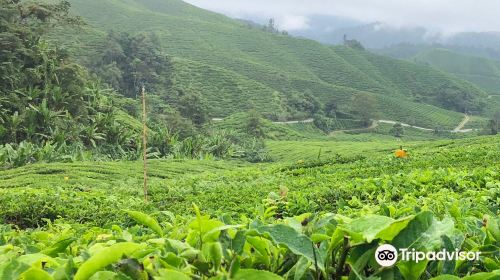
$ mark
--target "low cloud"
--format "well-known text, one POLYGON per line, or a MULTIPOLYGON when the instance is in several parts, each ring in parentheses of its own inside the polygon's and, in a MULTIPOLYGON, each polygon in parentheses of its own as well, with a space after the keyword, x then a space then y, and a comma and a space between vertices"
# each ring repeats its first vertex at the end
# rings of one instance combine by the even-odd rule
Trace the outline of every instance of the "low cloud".
POLYGON ((276 22, 280 30, 295 31, 307 29, 309 28, 308 22, 308 18, 305 16, 285 15, 283 15, 276 18, 276 22))
POLYGON ((421 26, 433 30, 450 33, 465 31, 500 31, 500 18, 497 13, 500 9, 500 1, 494 0, 416 0, 412 1, 396 0, 277 0, 270 1, 266 0, 185 0, 190 3, 200 7, 219 12, 235 17, 255 17, 263 18, 275 17, 283 29, 300 29, 307 28, 307 17, 311 15, 330 15, 354 19, 366 23, 383 22, 396 28, 421 26))

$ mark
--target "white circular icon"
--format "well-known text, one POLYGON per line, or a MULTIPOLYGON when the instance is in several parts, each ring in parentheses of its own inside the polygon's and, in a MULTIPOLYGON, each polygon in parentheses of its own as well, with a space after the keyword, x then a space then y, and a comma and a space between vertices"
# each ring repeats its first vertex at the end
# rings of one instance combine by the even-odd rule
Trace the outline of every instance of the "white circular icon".
POLYGON ((389 244, 385 244, 380 246, 379 246, 375 252, 375 259, 380 266, 385 267, 389 267, 394 265, 397 261, 398 256, 397 249, 393 246, 389 244))

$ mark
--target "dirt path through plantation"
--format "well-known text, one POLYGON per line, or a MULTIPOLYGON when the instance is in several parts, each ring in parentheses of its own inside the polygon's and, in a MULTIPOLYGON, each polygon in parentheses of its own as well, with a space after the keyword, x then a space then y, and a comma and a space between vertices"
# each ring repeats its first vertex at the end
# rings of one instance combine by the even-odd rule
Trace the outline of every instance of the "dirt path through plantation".
POLYGON ((470 117, 467 115, 465 115, 463 120, 461 122, 452 132, 456 133, 461 132, 467 132, 472 130, 470 129, 465 129, 464 131, 463 127, 470 121, 470 117))
POLYGON ((314 119, 310 118, 309 119, 301 120, 290 121, 278 122, 272 122, 275 124, 291 124, 308 123, 313 123, 314 121, 314 119))
MULTIPOLYGON (((341 132, 352 132, 359 131, 376 128, 380 123, 393 124, 400 123, 404 127, 414 128, 419 130, 428 131, 434 131, 434 129, 421 127, 399 122, 390 120, 373 120, 370 126, 363 128, 350 129, 331 131, 330 135, 341 132)), ((473 129, 462 129, 470 120, 470 116, 464 114, 464 119, 452 130, 448 131, 454 133, 465 133, 473 131, 473 129)), ((275 124, 290 124, 309 123, 313 123, 314 119, 312 118, 302 120, 287 121, 279 122, 272 122, 275 124)), ((223 121, 223 118, 212 118, 212 121, 223 121)))

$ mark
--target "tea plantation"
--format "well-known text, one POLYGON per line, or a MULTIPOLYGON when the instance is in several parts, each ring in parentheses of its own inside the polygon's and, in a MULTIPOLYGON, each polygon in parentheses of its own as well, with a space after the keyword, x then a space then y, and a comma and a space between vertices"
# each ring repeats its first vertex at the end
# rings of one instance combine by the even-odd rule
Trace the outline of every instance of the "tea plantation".
POLYGON ((253 164, 227 160, 160 160, 150 162, 150 202, 143 201, 141 167, 140 162, 115 162, 60 164, 36 164, 0 172, 0 217, 5 224, 0 227, 0 279, 143 279, 314 279, 459 279, 498 279, 500 266, 499 260, 500 138, 496 136, 452 140, 411 142, 405 145, 409 152, 408 159, 396 159, 393 155, 396 143, 382 142, 268 142, 272 156, 280 161, 273 163, 253 164), (481 259, 474 261, 427 261, 421 262, 399 261, 396 266, 385 268, 377 264, 373 257, 375 249, 386 242, 400 248, 413 248, 424 251, 438 251, 442 249, 481 252, 481 259))
MULTIPOLYGON (((0 223, 0 280, 209 280, 328 280, 500 279, 500 112, 494 83, 482 84, 476 78, 469 81, 427 65, 376 55, 347 39, 342 46, 332 46, 288 35, 271 24, 262 26, 200 9, 179 0, 0 0, 0 223)), ((464 67, 464 75, 481 70, 474 67, 464 67)), ((456 68, 453 64, 443 63, 442 69, 456 68)))

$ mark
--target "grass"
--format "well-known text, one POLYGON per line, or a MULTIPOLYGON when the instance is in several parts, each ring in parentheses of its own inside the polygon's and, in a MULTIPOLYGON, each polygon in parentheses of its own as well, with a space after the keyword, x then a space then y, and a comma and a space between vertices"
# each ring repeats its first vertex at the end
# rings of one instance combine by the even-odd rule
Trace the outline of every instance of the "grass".
POLYGON ((177 0, 160 1, 156 0, 122 1, 72 0, 73 10, 84 17, 90 24, 87 30, 94 29, 95 33, 85 32, 73 40, 77 44, 73 48, 81 54, 106 43, 103 37, 106 30, 116 30, 132 32, 154 32, 160 37, 168 54, 174 57, 174 88, 202 93, 209 104, 211 117, 224 117, 256 107, 265 115, 276 115, 291 118, 305 114, 286 107, 291 95, 313 94, 323 103, 333 98, 342 110, 349 112, 352 108, 352 97, 356 94, 371 94, 376 97, 378 105, 376 111, 380 118, 391 118, 397 121, 413 120, 417 125, 450 127, 459 118, 457 113, 440 108, 435 101, 437 90, 444 84, 452 84, 481 98, 485 96, 484 92, 468 83, 426 66, 418 65, 343 47, 334 47, 323 45, 314 41, 267 33, 226 17, 197 8, 177 0), (427 105, 415 103, 414 95, 426 96, 427 105))

